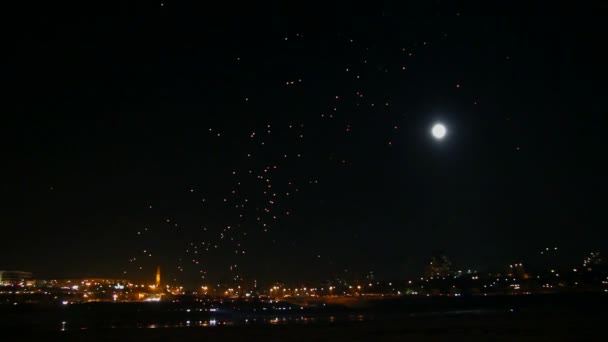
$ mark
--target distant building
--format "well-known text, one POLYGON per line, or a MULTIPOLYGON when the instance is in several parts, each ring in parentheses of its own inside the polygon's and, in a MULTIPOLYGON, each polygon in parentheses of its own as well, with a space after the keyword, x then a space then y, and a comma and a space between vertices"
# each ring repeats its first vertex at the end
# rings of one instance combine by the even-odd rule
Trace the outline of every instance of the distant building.
POLYGON ((425 275, 428 277, 448 277, 451 273, 451 266, 452 266, 450 261, 445 254, 436 254, 431 257, 426 266, 425 275))
POLYGON ((0 270, 0 285, 5 286, 25 285, 26 281, 32 278, 32 272, 16 271, 0 270))

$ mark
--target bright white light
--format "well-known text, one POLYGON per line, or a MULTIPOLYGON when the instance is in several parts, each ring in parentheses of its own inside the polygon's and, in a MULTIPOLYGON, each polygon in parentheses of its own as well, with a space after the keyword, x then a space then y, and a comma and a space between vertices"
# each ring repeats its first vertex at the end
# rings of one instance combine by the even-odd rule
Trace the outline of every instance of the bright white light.
POLYGON ((439 123, 436 123, 432 128, 431 134, 437 139, 441 139, 444 138, 447 133, 447 130, 445 126, 439 123))

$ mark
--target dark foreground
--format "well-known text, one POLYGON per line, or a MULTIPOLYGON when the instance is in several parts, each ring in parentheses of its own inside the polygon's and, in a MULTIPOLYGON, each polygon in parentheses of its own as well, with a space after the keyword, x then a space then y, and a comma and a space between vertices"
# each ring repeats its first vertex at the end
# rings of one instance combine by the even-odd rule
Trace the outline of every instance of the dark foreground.
POLYGON ((126 341, 130 340, 147 341, 204 341, 208 340, 229 341, 251 340, 256 341, 389 341, 453 339, 457 340, 496 341, 577 341, 594 340, 601 341, 606 336, 605 321, 595 320, 584 320, 568 317, 547 317, 541 318, 519 317, 515 318, 497 317, 489 318, 459 317, 435 319, 425 318, 399 322, 371 322, 304 326, 298 325, 242 327, 190 328, 132 329, 111 329, 71 331, 42 334, 23 334, 19 340, 28 341, 42 340, 65 341, 126 341))
POLYGON ((461 301, 456 308, 454 304, 446 306, 444 301, 435 299, 411 304, 406 300, 379 303, 364 310, 331 308, 325 312, 307 316, 293 315, 259 316, 212 318, 198 317, 187 321, 159 320, 154 324, 98 324, 94 323, 76 325, 68 323, 64 326, 56 325, 51 330, 35 324, 37 317, 28 315, 33 325, 21 324, 12 327, 1 324, 4 338, 10 336, 19 341, 228 341, 252 340, 257 341, 402 341, 415 340, 518 341, 603 341, 608 334, 607 296, 596 295, 592 296, 551 296, 539 298, 488 298, 480 308, 479 300, 461 301), (406 308, 416 303, 416 310, 412 311, 406 308), (512 309, 505 309, 505 301, 512 305, 512 309), (474 307, 462 307, 469 303, 475 303, 474 307), (426 308, 420 311, 424 303, 426 308))
POLYGON ((115 329, 94 329, 36 334, 24 332, 18 340, 27 341, 127 341, 131 340, 144 341, 240 341, 244 340, 257 341, 377 341, 440 340, 511 341, 603 341, 607 332, 605 327, 606 321, 597 319, 581 319, 581 317, 519 317, 465 317, 421 318, 390 322, 372 321, 356 323, 319 324, 315 325, 243 326, 205 328, 192 327, 184 328, 137 329, 133 328, 115 329))

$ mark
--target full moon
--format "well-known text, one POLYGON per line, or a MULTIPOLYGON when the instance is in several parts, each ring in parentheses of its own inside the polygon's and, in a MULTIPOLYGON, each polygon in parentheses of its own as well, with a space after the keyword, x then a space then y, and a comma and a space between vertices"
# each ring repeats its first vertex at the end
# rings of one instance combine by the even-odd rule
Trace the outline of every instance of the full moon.
POLYGON ((432 128, 431 132, 434 137, 435 138, 439 140, 443 139, 447 133, 447 129, 446 128, 443 124, 437 123, 432 128))

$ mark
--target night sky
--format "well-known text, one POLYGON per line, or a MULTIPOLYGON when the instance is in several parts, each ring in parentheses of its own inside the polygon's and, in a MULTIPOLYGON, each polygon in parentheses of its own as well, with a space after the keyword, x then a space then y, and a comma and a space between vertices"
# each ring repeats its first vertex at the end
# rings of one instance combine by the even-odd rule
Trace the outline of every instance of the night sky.
POLYGON ((139 5, 98 8, 35 8, 7 14, 11 27, 0 58, 4 84, 2 114, 3 178, 2 250, 0 268, 33 271, 36 277, 109 277, 151 281, 156 265, 161 265, 166 279, 189 285, 235 279, 295 282, 374 272, 381 278, 405 278, 419 275, 428 256, 443 250, 458 268, 500 269, 510 262, 533 261, 542 247, 559 246, 565 261, 579 263, 587 252, 606 248, 606 75, 606 6, 562 7, 547 3, 501 1, 490 4, 438 1, 327 5, 308 4, 195 7, 180 1, 170 0, 139 5), (438 121, 449 130, 443 140, 434 139, 429 130, 438 121))

